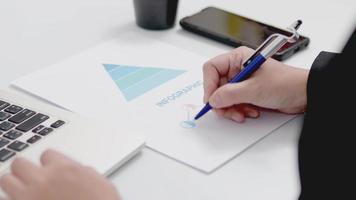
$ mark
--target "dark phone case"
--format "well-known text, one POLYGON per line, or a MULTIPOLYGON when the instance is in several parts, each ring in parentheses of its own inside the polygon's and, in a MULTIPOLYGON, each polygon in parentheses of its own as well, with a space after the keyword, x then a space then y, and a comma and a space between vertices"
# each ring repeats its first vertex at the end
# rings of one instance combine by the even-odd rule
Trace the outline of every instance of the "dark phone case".
MULTIPOLYGON (((252 48, 249 44, 245 44, 241 42, 237 41, 233 38, 229 38, 223 37, 214 33, 203 30, 199 27, 194 25, 187 22, 186 19, 190 17, 191 16, 187 16, 180 20, 180 24, 182 28, 186 30, 197 34, 214 40, 228 45, 233 47, 246 46, 252 48)), ((284 51, 282 52, 277 52, 273 57, 274 59, 279 60, 284 60, 290 57, 297 52, 301 50, 306 48, 309 44, 310 41, 308 37, 302 36, 306 39, 300 41, 295 45, 293 45, 284 51)), ((201 11, 203 11, 208 8, 206 8, 201 11)), ((210 8, 215 8, 213 7, 207 7, 210 8)))

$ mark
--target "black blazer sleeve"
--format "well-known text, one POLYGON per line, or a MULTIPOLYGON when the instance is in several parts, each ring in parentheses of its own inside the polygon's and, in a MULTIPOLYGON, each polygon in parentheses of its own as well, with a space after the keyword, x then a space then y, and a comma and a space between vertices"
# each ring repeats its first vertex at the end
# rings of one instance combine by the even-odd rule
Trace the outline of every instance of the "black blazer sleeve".
POLYGON ((356 35, 354 31, 341 54, 334 54, 326 52, 321 52, 313 64, 310 71, 307 86, 307 110, 305 115, 303 129, 299 141, 299 167, 301 186, 300 200, 331 199, 356 199, 355 190, 356 189, 354 176, 356 169, 355 165, 356 149, 356 140, 352 139, 356 137, 356 118, 355 107, 356 101, 354 97, 356 94, 356 77, 354 73, 356 68, 356 35))

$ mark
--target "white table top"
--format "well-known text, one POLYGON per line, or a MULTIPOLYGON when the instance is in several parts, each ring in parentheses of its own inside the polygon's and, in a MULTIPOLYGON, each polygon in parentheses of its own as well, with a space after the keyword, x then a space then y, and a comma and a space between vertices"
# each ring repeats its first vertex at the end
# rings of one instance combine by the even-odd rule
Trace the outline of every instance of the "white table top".
MULTIPOLYGON (((0 87, 6 87, 13 79, 64 59, 99 43, 115 37, 120 32, 129 30, 144 31, 148 36, 209 57, 225 52, 232 48, 181 30, 179 26, 167 31, 147 31, 140 29, 135 25, 132 0, 30 0, 14 0, 1 2, 0 11, 0 66, 1 72, 0 87)), ((282 127, 211 175, 207 175, 150 150, 145 148, 142 153, 129 162, 112 175, 111 179, 121 192, 124 199, 131 200, 153 199, 188 200, 203 199, 207 200, 224 199, 296 199, 299 192, 299 185, 297 155, 297 144, 303 117, 299 117, 282 127)), ((221 0, 181 0, 178 12, 178 19, 211 5, 226 9, 254 19, 281 27, 285 27, 298 18, 305 22, 301 30, 303 34, 311 38, 311 47, 285 62, 308 69, 319 50, 339 51, 356 23, 356 2, 352 0, 324 1, 298 1, 272 0, 268 1, 250 0, 239 0, 235 1, 221 0)))

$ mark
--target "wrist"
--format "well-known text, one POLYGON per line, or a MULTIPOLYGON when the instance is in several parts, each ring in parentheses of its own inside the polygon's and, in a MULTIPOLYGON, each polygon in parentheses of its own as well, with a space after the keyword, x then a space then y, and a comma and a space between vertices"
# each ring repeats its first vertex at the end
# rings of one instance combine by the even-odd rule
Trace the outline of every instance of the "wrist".
POLYGON ((295 100, 294 103, 295 107, 299 109, 300 112, 304 112, 306 110, 307 102, 307 85, 309 73, 309 70, 297 68, 294 68, 295 74, 294 73, 295 87, 294 85, 295 91, 293 91, 294 95, 293 96, 295 100))

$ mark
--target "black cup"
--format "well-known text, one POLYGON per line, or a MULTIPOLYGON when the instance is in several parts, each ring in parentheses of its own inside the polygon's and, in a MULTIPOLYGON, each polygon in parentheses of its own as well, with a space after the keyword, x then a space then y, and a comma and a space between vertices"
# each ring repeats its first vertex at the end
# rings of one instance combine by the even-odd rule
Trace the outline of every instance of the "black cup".
POLYGON ((134 4, 136 20, 137 25, 143 28, 147 29, 156 30, 167 29, 173 27, 175 21, 178 3, 178 0, 134 0, 134 4))

